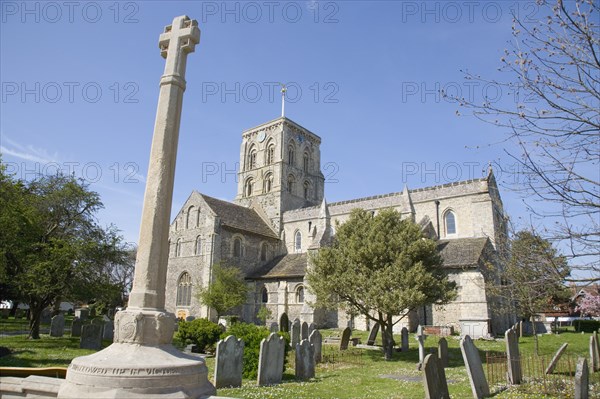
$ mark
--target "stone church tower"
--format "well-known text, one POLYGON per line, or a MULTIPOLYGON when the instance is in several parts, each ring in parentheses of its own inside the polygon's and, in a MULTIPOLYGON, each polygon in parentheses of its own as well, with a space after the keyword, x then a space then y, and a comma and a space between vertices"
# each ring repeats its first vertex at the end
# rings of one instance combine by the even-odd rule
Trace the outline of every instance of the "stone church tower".
POLYGON ((282 216, 285 211, 319 205, 324 197, 324 177, 320 169, 320 150, 321 138, 307 129, 285 117, 281 117, 243 132, 240 154, 240 169, 238 173, 238 189, 234 203, 244 206, 262 210, 270 221, 273 229, 279 235, 282 230, 282 216))

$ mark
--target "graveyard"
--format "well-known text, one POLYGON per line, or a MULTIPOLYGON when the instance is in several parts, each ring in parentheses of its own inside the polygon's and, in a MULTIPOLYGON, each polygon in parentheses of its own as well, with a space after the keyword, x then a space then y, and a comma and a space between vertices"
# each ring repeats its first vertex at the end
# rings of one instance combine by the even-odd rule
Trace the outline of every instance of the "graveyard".
MULTIPOLYGON (((260 387, 256 379, 241 379, 241 372, 239 381, 217 384, 215 380, 216 359, 213 354, 205 357, 209 379, 218 389, 217 395, 238 398, 358 398, 362 397, 425 398, 424 370, 419 370, 419 346, 415 334, 409 334, 408 350, 394 353, 393 361, 385 361, 380 351, 374 349, 382 343, 380 333, 375 339, 371 349, 366 349, 369 332, 353 330, 349 339, 348 349, 342 350, 339 338, 343 336, 343 331, 335 329, 318 330, 323 338, 321 360, 314 368, 314 377, 304 375, 307 371, 296 368, 296 354, 291 349, 287 354, 287 364, 280 381, 260 387), (240 383, 242 387, 226 388, 240 383)), ((510 386, 507 382, 505 363, 496 361, 507 353, 505 341, 501 336, 491 340, 473 340, 481 359, 491 397, 504 398, 552 398, 573 397, 569 392, 574 390, 574 377, 577 357, 590 357, 589 344, 592 334, 586 333, 582 334, 567 330, 557 334, 547 334, 539 337, 540 354, 537 358, 533 354, 533 337, 527 336, 518 339, 523 379, 523 384, 510 386), (556 351, 566 342, 567 346, 551 375, 546 375, 545 371, 556 351)), ((97 352, 92 349, 79 349, 81 337, 72 337, 72 317, 66 317, 64 335, 57 337, 50 336, 50 325, 42 325, 42 339, 37 341, 26 340, 26 335, 17 334, 24 321, 3 318, 1 326, 4 334, 0 339, 0 346, 8 348, 12 353, 0 357, 0 367, 52 367, 67 368, 73 358, 97 352)), ((447 343, 447 365, 444 376, 451 398, 468 398, 473 397, 469 380, 460 348, 460 336, 454 335, 443 338, 447 343)), ((600 397, 600 373, 593 372, 590 365, 589 381, 590 385, 589 398, 600 397)), ((438 353, 438 344, 443 337, 429 335, 424 340, 424 354, 438 353)), ((113 341, 109 339, 102 339, 102 347, 108 347, 113 341)), ((393 338, 400 345, 402 338, 399 334, 393 338)), ((229 337, 226 344, 231 345, 235 340, 229 337)), ((186 349, 180 344, 181 351, 186 349)))

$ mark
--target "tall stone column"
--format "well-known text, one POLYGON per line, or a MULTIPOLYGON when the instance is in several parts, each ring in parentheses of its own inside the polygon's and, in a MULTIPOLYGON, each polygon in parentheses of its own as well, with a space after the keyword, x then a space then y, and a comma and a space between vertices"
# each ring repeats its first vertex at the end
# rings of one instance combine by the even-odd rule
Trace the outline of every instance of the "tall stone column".
POLYGON ((191 20, 186 16, 175 17, 172 25, 166 27, 159 41, 161 55, 166 59, 165 70, 160 82, 160 90, 145 193, 133 287, 127 309, 116 314, 114 343, 107 348, 92 355, 74 359, 69 367, 66 380, 59 389, 59 398, 138 398, 150 396, 181 397, 197 398, 215 393, 215 389, 207 378, 207 369, 203 360, 184 354, 171 345, 175 324, 175 316, 164 310, 168 254, 168 238, 182 102, 185 89, 185 74, 187 55, 193 51, 200 38, 200 31, 195 20, 191 20))

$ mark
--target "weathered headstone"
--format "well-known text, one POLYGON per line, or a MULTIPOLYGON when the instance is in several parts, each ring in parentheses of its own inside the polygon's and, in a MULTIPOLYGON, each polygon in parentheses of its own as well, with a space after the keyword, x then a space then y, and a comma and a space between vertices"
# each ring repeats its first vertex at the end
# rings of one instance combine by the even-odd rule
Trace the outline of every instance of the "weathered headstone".
POLYGON ((309 342, 313 345, 314 349, 314 355, 315 363, 320 363, 322 360, 322 336, 319 330, 315 329, 309 336, 309 342))
POLYGON ((309 335, 309 337, 311 333, 316 330, 316 324, 311 322, 308 327, 308 331, 309 335))
POLYGON ((347 350, 348 348, 349 343, 352 331, 349 327, 347 327, 343 330, 340 345, 340 350, 347 350))
POLYGON ((85 308, 79 308, 75 310, 75 317, 77 317, 82 321, 88 320, 87 319, 89 314, 89 310, 85 308))
POLYGON ((367 342, 366 344, 371 346, 374 345, 379 331, 380 326, 379 323, 375 323, 371 329, 371 330, 368 337, 367 342))
POLYGON ((296 379, 301 380, 307 380, 315 377, 315 369, 314 346, 310 344, 309 340, 303 340, 298 344, 296 345, 295 352, 295 375, 296 379))
POLYGON ((286 313, 284 311, 281 316, 279 322, 279 331, 282 332, 289 332, 289 326, 290 324, 289 319, 286 313))
POLYGON ((72 322, 71 331, 71 336, 74 337, 79 337, 81 336, 82 328, 82 322, 79 318, 75 317, 72 322))
POLYGON ((109 319, 104 322, 103 333, 103 339, 106 340, 113 341, 114 339, 114 325, 113 321, 109 319))
POLYGON ((270 331, 271 333, 275 333, 279 332, 279 326, 277 322, 272 322, 270 325, 270 331))
POLYGON ((299 319, 296 318, 293 322, 291 328, 291 335, 290 333, 291 344, 290 342, 291 347, 295 349, 296 344, 300 343, 301 325, 299 319))
POLYGON ((600 355, 598 352, 598 347, 596 343, 596 336, 592 335, 593 336, 590 336, 589 346, 590 360, 590 369, 594 372, 600 370, 600 355))
POLYGON ((59 313, 59 314, 53 317, 52 317, 51 321, 50 332, 50 336, 55 337, 62 337, 64 333, 65 321, 64 317, 63 315, 59 313))
MULTIPOLYGON (((42 310, 42 312, 40 318, 40 323, 43 324, 47 324, 51 323, 52 315, 52 314, 51 310, 46 308, 47 309, 42 310)), ((23 316, 25 313, 26 312, 23 312, 23 316)))
POLYGON ((469 335, 465 335, 460 342, 461 351, 469 379, 474 399, 479 399, 490 395, 489 387, 483 368, 482 362, 477 349, 469 335))
POLYGON ((306 322, 302 322, 301 327, 301 340, 307 340, 309 335, 308 327, 308 323, 306 322))
POLYGON ((575 386, 574 399, 589 399, 589 371, 586 358, 580 357, 577 362, 575 376, 575 386))
POLYGON ((90 324, 82 326, 82 332, 80 340, 80 348, 85 349, 92 349, 97 350, 102 349, 102 336, 103 326, 96 324, 90 324))
POLYGON ((426 356, 423 363, 423 382, 425 390, 425 399, 450 399, 444 368, 441 364, 435 353, 426 356))
POLYGON ((516 333, 513 329, 509 329, 505 332, 505 336, 507 355, 507 360, 508 380, 510 384, 517 385, 522 382, 522 376, 521 361, 519 349, 518 339, 516 333))
POLYGON ((216 355, 214 377, 214 383, 216 388, 237 387, 242 387, 242 381, 244 342, 231 334, 223 340, 220 340, 216 346, 216 355))
POLYGON ((258 386, 277 384, 281 382, 282 377, 285 352, 285 340, 277 334, 271 333, 268 338, 261 341, 259 358, 259 362, 257 382, 258 386))
POLYGON ((554 370, 558 363, 562 355, 568 346, 568 343, 564 343, 558 350, 555 354, 545 371, 545 374, 551 374, 554 370))
POLYGON ((445 338, 441 338, 438 342, 438 360, 441 366, 445 368, 446 367, 448 367, 448 344, 446 339, 445 338))
POLYGON ((407 328, 405 327, 403 327, 401 331, 401 351, 404 352, 408 351, 409 349, 409 333, 407 328))

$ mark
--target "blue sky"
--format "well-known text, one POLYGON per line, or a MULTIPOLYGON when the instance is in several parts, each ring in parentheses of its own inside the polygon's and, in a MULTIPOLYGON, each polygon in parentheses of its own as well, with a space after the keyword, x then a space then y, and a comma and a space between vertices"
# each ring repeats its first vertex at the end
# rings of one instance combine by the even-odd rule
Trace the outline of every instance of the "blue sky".
MULTIPOLYGON (((468 70, 494 79, 503 52, 511 38, 511 9, 533 20, 543 15, 534 2, 372 1, 225 2, 173 1, 23 2, 1 1, 0 71, 2 84, 0 135, 3 161, 18 177, 31 178, 36 172, 51 173, 59 169, 88 179, 106 204, 99 221, 118 225, 128 241, 137 241, 145 181, 160 79, 164 66, 158 47, 158 36, 174 17, 184 14, 198 20, 202 33, 201 41, 188 61, 175 186, 173 215, 193 189, 229 201, 236 195, 235 170, 238 161, 242 131, 280 116, 280 96, 274 82, 285 82, 289 87, 286 115, 322 137, 322 168, 326 178, 326 197, 329 202, 402 190, 405 184, 413 188, 481 177, 490 162, 511 169, 511 161, 503 154, 503 132, 479 121, 443 98, 436 91, 444 88, 482 102, 486 94, 509 104, 515 100, 495 87, 469 86, 461 70, 468 70)), ((514 220, 529 219, 518 195, 504 188, 502 195, 507 212, 514 220)), ((499 181, 513 178, 502 174, 499 181)))

